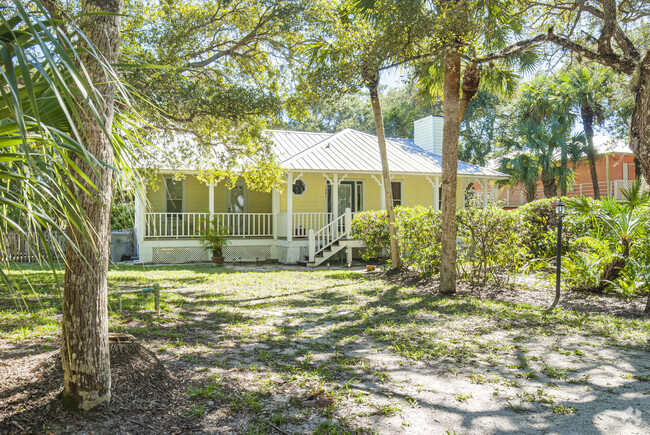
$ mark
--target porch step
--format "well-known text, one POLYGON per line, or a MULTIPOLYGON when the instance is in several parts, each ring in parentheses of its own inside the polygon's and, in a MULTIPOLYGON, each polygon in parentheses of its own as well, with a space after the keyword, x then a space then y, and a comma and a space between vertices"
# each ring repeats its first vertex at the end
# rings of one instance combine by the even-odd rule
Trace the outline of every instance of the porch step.
POLYGON ((315 267, 320 265, 342 250, 348 247, 348 240, 340 240, 335 242, 323 251, 317 255, 315 257, 313 262, 309 262, 308 260, 302 260, 297 263, 309 267, 315 267))

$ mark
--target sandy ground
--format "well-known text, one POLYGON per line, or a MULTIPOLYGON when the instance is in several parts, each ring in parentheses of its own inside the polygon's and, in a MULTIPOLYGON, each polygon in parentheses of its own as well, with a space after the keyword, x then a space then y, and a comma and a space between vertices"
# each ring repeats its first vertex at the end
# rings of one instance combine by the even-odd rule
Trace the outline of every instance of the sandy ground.
MULTIPOLYGON (((539 331, 466 323, 464 329, 480 347, 476 358, 409 359, 393 351, 388 342, 375 340, 365 332, 347 341, 336 333, 346 326, 347 308, 335 308, 308 295, 267 306, 269 297, 240 298, 225 308, 243 318, 265 317, 257 329, 292 328, 301 333, 278 347, 271 338, 224 339, 226 326, 210 318, 212 312, 189 308, 186 313, 194 323, 174 326, 188 344, 170 348, 172 341, 156 335, 134 334, 156 355, 180 385, 169 397, 181 397, 169 419, 127 414, 124 420, 113 414, 110 424, 100 419, 61 418, 51 425, 32 426, 15 402, 18 396, 24 401, 43 394, 43 380, 19 367, 36 367, 39 359, 51 357, 53 351, 39 352, 37 340, 19 343, 0 342, 0 408, 11 404, 15 409, 0 422, 0 433, 38 433, 49 427, 60 433, 311 433, 328 421, 337 422, 336 429, 320 433, 447 434, 559 433, 564 434, 650 434, 650 344, 622 345, 590 333, 553 333, 540 325, 539 331), (261 409, 234 411, 231 402, 210 398, 185 401, 188 385, 218 378, 224 391, 242 396, 248 392, 263 391, 261 409), (305 372, 333 362, 338 356, 358 361, 357 365, 341 375, 337 382, 322 383, 282 371, 276 361, 284 361, 293 367, 303 364, 305 372), (309 394, 321 390, 332 394, 334 405, 327 409, 304 409, 309 394), (250 422, 260 416, 268 419, 275 413, 291 416, 285 421, 251 429, 250 422), (206 408, 202 416, 188 416, 187 409, 199 405, 206 408), (495 344, 503 344, 502 350, 495 352, 495 344), (343 316, 332 322, 332 315, 343 316)), ((388 281, 360 279, 344 285, 330 281, 321 284, 335 301, 349 298, 345 285, 356 285, 380 295, 368 305, 381 306, 381 297, 397 286, 414 287, 413 292, 435 292, 435 284, 409 276, 388 281)), ((516 291, 505 289, 461 289, 460 297, 479 294, 485 299, 548 305, 553 295, 538 282, 529 280, 529 285, 516 291)), ((567 294, 563 302, 574 310, 581 307, 585 317, 612 309, 624 318, 636 318, 644 305, 641 299, 630 304, 603 297, 587 297, 581 306, 577 295, 567 294)), ((447 323, 452 331, 461 320, 437 311, 415 312, 409 322, 431 325, 418 330, 417 334, 443 334, 447 323)), ((201 299, 203 293, 191 288, 175 289, 189 301, 201 299)), ((236 267, 237 271, 267 272, 279 266, 236 267)), ((50 411, 58 386, 54 385, 48 391, 50 403, 38 405, 50 411)), ((310 280, 302 272, 300 277, 288 276, 293 287, 299 279, 310 280)))

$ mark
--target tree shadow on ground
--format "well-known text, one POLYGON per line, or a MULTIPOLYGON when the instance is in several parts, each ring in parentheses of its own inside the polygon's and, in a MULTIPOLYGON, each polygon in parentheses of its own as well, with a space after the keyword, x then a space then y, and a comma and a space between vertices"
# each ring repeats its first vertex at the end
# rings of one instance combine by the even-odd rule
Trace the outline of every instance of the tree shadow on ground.
POLYGON ((244 281, 225 291, 185 291, 168 303, 174 318, 157 317, 136 310, 150 307, 150 301, 134 298, 132 320, 122 328, 133 333, 156 352, 170 370, 186 380, 185 389, 195 391, 188 412, 199 413, 200 428, 206 431, 228 426, 234 432, 256 429, 273 433, 273 425, 285 431, 311 431, 320 424, 339 424, 343 431, 353 431, 362 421, 388 433, 404 429, 393 424, 396 418, 410 421, 414 428, 429 428, 433 431, 520 433, 554 429, 564 433, 591 427, 593 421, 609 424, 633 409, 628 423, 648 428, 650 363, 644 358, 644 350, 607 344, 626 328, 626 321, 612 321, 589 314, 559 311, 546 315, 540 307, 497 301, 483 302, 465 293, 447 298, 411 283, 350 272, 320 272, 320 282, 301 272, 302 281, 283 283, 279 295, 247 288, 244 281), (300 401, 324 388, 336 401, 333 409, 306 408, 300 401), (554 414, 553 406, 576 407, 573 415, 554 414), (397 418, 392 410, 393 403, 402 408, 397 418), (474 394, 474 398, 459 400, 455 397, 474 394), (530 421, 532 414, 539 415, 539 421, 530 421))

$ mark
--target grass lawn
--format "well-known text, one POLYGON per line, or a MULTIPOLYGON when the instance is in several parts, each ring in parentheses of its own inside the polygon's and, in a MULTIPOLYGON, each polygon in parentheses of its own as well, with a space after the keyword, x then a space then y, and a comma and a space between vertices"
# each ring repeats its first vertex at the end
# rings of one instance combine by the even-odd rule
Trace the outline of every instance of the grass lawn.
POLYGON ((60 416, 38 421, 39 428, 30 426, 28 401, 20 394, 22 382, 29 382, 30 374, 11 375, 51 355, 59 347, 60 289, 53 276, 35 265, 11 273, 22 283, 20 295, 10 295, 6 288, 0 291, 0 410, 0 431, 18 426, 33 430, 69 431, 72 423, 78 429, 177 432, 201 431, 211 433, 484 433, 556 431, 562 433, 648 433, 650 429, 650 320, 557 309, 549 315, 541 307, 519 303, 478 299, 468 292, 446 299, 420 286, 386 279, 383 275, 347 270, 273 270, 241 272, 207 265, 162 267, 122 266, 109 271, 109 289, 113 291, 158 283, 162 286, 161 316, 154 315, 151 295, 123 295, 120 313, 115 295, 109 296, 111 331, 130 333, 157 356, 177 380, 181 400, 170 405, 183 417, 183 425, 176 426, 170 417, 154 427, 145 416, 108 424, 60 416))

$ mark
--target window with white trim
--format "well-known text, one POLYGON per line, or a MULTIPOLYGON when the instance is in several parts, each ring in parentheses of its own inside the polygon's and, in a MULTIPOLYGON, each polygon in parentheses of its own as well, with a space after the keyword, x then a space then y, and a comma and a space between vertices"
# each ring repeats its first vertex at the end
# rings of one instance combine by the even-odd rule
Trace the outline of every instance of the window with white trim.
POLYGON ((183 180, 175 180, 171 177, 165 177, 165 211, 168 213, 183 213, 184 191, 184 187, 183 180))

